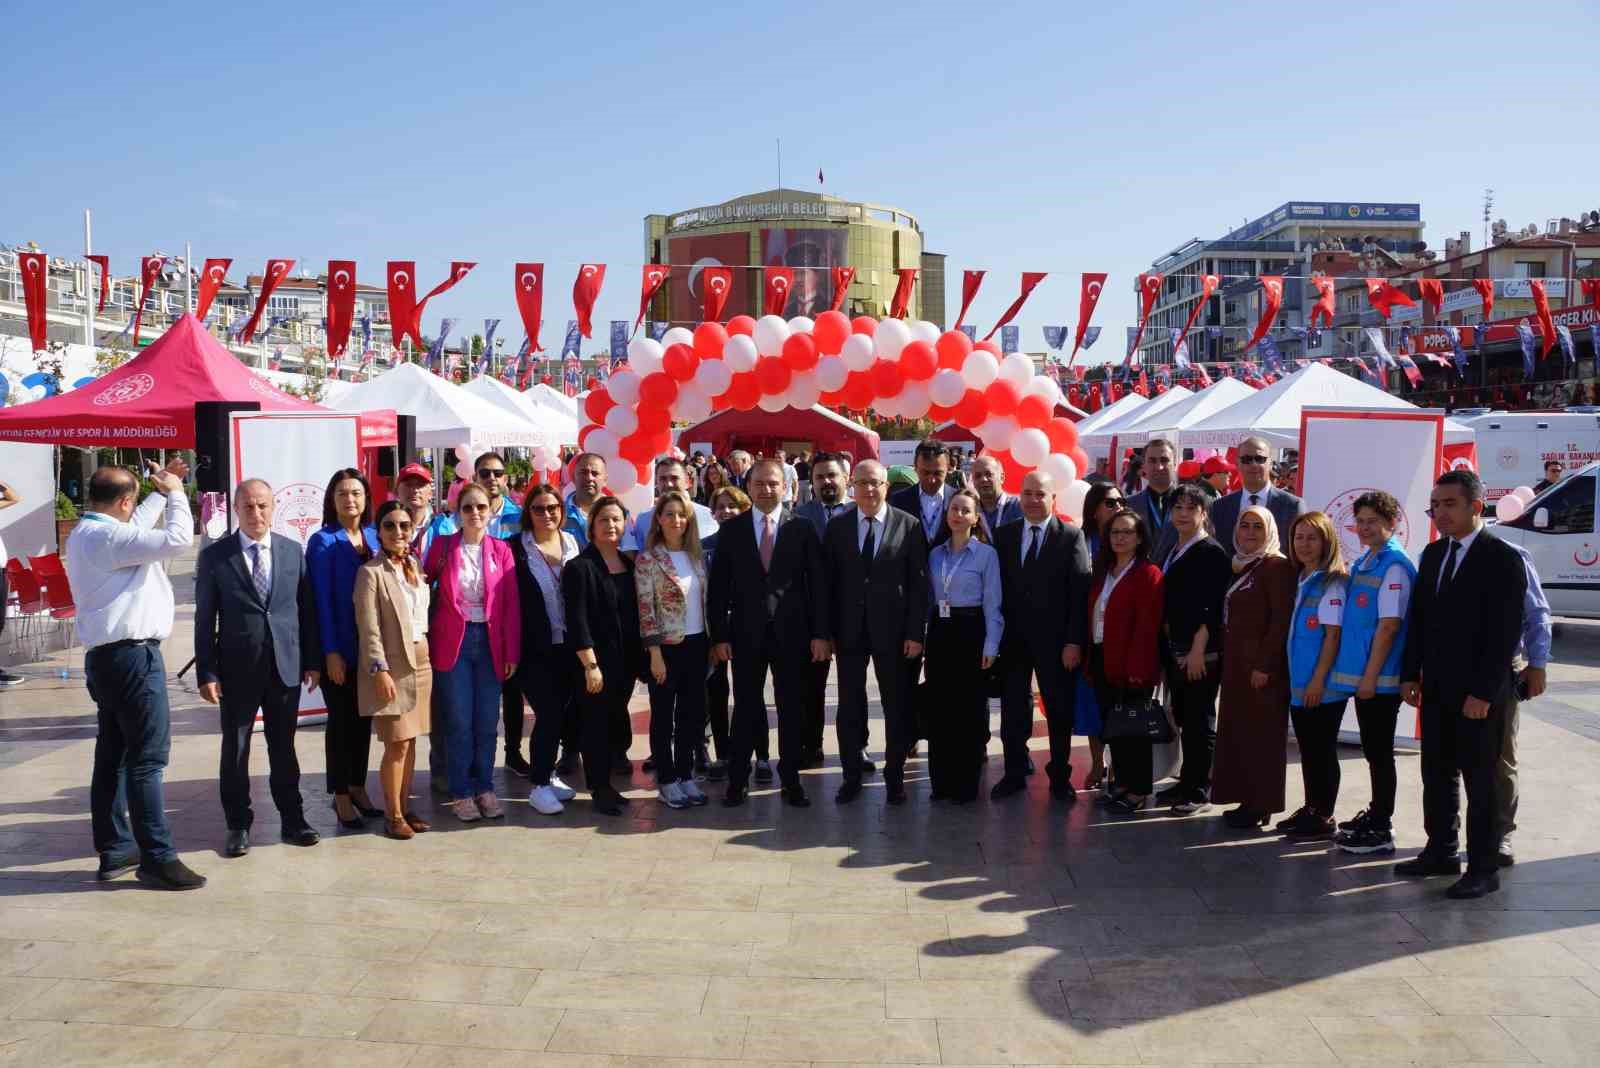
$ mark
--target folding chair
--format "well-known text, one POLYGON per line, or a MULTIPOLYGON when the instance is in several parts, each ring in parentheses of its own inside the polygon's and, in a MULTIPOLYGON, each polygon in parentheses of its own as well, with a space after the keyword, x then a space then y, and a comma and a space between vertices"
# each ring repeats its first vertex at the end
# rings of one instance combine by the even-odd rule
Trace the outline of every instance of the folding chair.
POLYGON ((47 611, 42 587, 37 577, 17 560, 7 562, 6 569, 10 587, 17 601, 17 611, 14 618, 18 624, 13 633, 12 643, 14 652, 24 653, 28 660, 37 660, 39 655, 36 631, 36 625, 47 611))
POLYGON ((67 667, 61 669, 60 676, 65 679, 71 675, 72 651, 75 647, 75 624, 76 609, 70 584, 58 553, 30 557, 30 566, 43 587, 44 603, 41 618, 45 613, 60 627, 66 628, 68 640, 66 650, 67 667))

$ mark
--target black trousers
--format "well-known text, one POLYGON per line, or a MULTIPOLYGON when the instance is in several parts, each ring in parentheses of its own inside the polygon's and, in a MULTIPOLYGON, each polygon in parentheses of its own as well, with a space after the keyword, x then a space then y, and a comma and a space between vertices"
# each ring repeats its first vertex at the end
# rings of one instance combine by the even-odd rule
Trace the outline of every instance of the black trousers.
POLYGON ((1205 677, 1190 681, 1185 672, 1172 663, 1166 670, 1167 687, 1172 699, 1173 718, 1179 733, 1182 760, 1178 784, 1188 795, 1197 799, 1208 798, 1215 745, 1216 721, 1216 702, 1220 686, 1221 671, 1219 658, 1207 663, 1205 677))
POLYGON ((801 741, 807 751, 818 754, 822 752, 825 727, 826 693, 828 680, 833 661, 829 659, 819 662, 812 662, 807 665, 805 682, 804 711, 801 732, 801 741))
POLYGON ((775 629, 769 624, 759 639, 737 643, 733 649, 732 676, 734 702, 729 762, 729 787, 745 788, 749 776, 752 751, 767 760, 762 751, 770 736, 765 690, 767 677, 771 674, 778 722, 779 777, 783 787, 798 787, 803 739, 804 694, 810 661, 801 657, 799 649, 785 649, 779 641, 775 629))
POLYGON ((953 608, 951 618, 932 618, 926 640, 927 707, 924 718, 928 741, 928 771, 933 794, 957 801, 974 801, 985 760, 988 735, 988 705, 982 659, 986 628, 981 608, 953 608))
POLYGON ((548 656, 519 666, 515 679, 521 693, 532 707, 535 719, 530 746, 531 783, 536 786, 548 784, 556 763, 558 750, 563 740, 573 733, 576 715, 572 689, 573 678, 570 666, 574 659, 572 651, 563 644, 552 648, 548 656))
MULTIPOLYGON (((1107 745, 1111 752, 1116 784, 1120 791, 1146 797, 1153 792, 1153 745, 1145 739, 1108 740, 1107 745)), ((1124 700, 1139 701, 1148 700, 1154 691, 1151 687, 1123 687, 1112 684, 1104 675, 1103 645, 1092 646, 1090 657, 1090 681, 1103 716, 1116 704, 1124 700)))
POLYGON ((249 761, 256 710, 260 708, 269 761, 269 787, 283 827, 288 832, 306 827, 300 790, 300 771, 294 741, 298 718, 300 686, 284 686, 275 675, 269 647, 265 658, 251 673, 226 674, 221 677, 220 717, 221 745, 219 777, 221 801, 229 830, 247 830, 253 825, 249 761))
POLYGON ((692 778, 695 748, 702 743, 705 721, 706 682, 709 642, 704 633, 687 636, 679 643, 659 646, 666 668, 666 682, 658 684, 652 679, 648 686, 651 715, 649 733, 652 759, 658 783, 663 784, 692 778))
POLYGON ((324 734, 328 792, 338 795, 347 794, 352 788, 364 790, 368 774, 373 719, 359 715, 354 677, 354 658, 347 661, 346 682, 341 686, 324 677, 320 686, 327 709, 327 721, 324 734))
POLYGON ((715 759, 726 762, 730 759, 731 724, 730 715, 730 688, 729 665, 724 661, 716 664, 707 679, 707 714, 708 730, 715 759))
POLYGON ((504 735, 504 749, 506 757, 520 756, 525 723, 524 695, 520 686, 515 680, 507 680, 502 683, 501 691, 502 720, 504 735))
POLYGON ((1069 762, 1074 713, 1074 676, 1065 670, 1059 658, 1059 650, 1052 656, 1038 655, 1023 644, 1007 649, 1002 658, 1004 676, 1001 727, 1006 779, 1019 780, 1025 776, 1029 757, 1028 742, 1032 735, 1034 718, 1033 679, 1037 677, 1048 729, 1050 761, 1047 770, 1051 784, 1070 782, 1071 770, 1069 762))
POLYGON ((1330 817, 1334 814, 1341 778, 1337 747, 1337 737, 1346 699, 1341 698, 1313 707, 1291 706, 1290 713, 1299 752, 1306 806, 1322 816, 1330 817))
POLYGON ((1443 695, 1424 689, 1421 708, 1422 736, 1421 770, 1423 782, 1424 819, 1429 852, 1453 857, 1459 849, 1460 817, 1460 784, 1464 783, 1467 797, 1466 828, 1468 871, 1488 873, 1497 869, 1496 859, 1501 839, 1496 782, 1496 768, 1502 743, 1506 708, 1503 701, 1491 704, 1486 718, 1472 721, 1462 714, 1463 693, 1443 695))
POLYGON ((839 701, 835 727, 845 783, 859 785, 862 775, 862 751, 866 744, 868 716, 866 685, 869 662, 879 687, 885 735, 884 782, 892 791, 903 788, 903 768, 913 733, 905 697, 908 674, 902 648, 898 646, 891 649, 843 652, 837 656, 839 701))
POLYGON ((574 690, 580 736, 580 751, 587 785, 592 797, 604 797, 616 792, 610 781, 611 764, 619 744, 614 731, 619 717, 626 722, 628 704, 633 692, 635 678, 627 671, 622 650, 610 651, 596 648, 596 654, 603 681, 601 692, 593 694, 587 692, 582 667, 574 660, 574 690))
POLYGON ((1394 740, 1401 701, 1399 694, 1379 694, 1369 699, 1356 698, 1355 703, 1364 757, 1368 765, 1371 787, 1370 815, 1382 827, 1387 828, 1391 825, 1397 793, 1397 773, 1394 752, 1394 740))

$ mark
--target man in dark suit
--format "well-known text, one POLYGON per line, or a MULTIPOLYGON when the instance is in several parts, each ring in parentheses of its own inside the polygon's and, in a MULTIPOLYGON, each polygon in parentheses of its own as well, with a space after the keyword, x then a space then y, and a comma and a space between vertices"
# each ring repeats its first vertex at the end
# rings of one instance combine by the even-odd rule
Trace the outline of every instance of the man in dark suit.
POLYGON ((286 844, 314 846, 320 838, 305 820, 299 786, 300 773, 294 743, 302 681, 313 689, 320 681, 321 654, 315 608, 300 545, 271 531, 274 502, 272 488, 260 479, 248 479, 238 485, 233 499, 240 529, 211 544, 198 555, 196 575, 195 657, 200 696, 208 703, 220 704, 221 747, 220 792, 228 829, 225 851, 230 858, 247 854, 252 819, 249 778, 249 755, 256 711, 261 711, 270 767, 270 785, 286 844))
POLYGON ((889 804, 904 803, 903 768, 914 728, 907 698, 909 675, 906 661, 921 655, 928 613, 927 543, 918 519, 886 504, 887 475, 881 462, 864 459, 852 474, 856 508, 833 519, 826 529, 823 548, 825 572, 830 584, 831 626, 838 656, 839 700, 836 728, 845 778, 835 800, 842 804, 860 795, 867 712, 866 673, 870 661, 879 686, 886 736, 884 778, 889 804))
POLYGON ((973 460, 971 466, 971 484, 979 498, 983 518, 992 542, 996 531, 1005 524, 1021 518, 1022 514, 1019 500, 1003 491, 1003 469, 999 461, 992 456, 982 456, 973 460))
MULTIPOLYGON (((1281 536, 1286 536, 1295 518, 1305 510, 1302 498, 1270 485, 1271 461, 1271 448, 1262 437, 1248 437, 1238 446, 1238 460, 1243 489, 1223 496, 1214 504, 1211 515, 1216 539, 1231 555, 1234 551, 1233 532, 1240 512, 1247 506, 1265 505, 1274 518, 1281 536)), ((1165 556, 1153 556, 1154 560, 1165 556)))
POLYGON ((753 505, 719 530, 709 583, 707 609, 714 656, 732 662, 734 709, 725 806, 734 807, 746 801, 750 759, 757 733, 766 734, 768 721, 764 693, 769 670, 772 676, 779 731, 779 774, 785 802, 800 808, 811 804, 800 782, 804 686, 809 663, 828 659, 827 589, 821 572, 821 541, 813 526, 783 507, 784 467, 777 459, 755 461, 746 479, 753 505))
POLYGON ((948 539, 949 533, 944 521, 944 513, 949 498, 956 490, 946 482, 950 469, 950 458, 945 444, 932 438, 919 442, 914 457, 917 484, 894 491, 889 498, 889 504, 919 520, 929 549, 948 539))
POLYGON ((1175 497, 1177 452, 1173 443, 1163 438, 1153 438, 1144 446, 1141 472, 1146 484, 1144 489, 1128 497, 1127 507, 1137 512, 1144 521, 1152 539, 1151 560, 1163 560, 1177 542, 1177 533, 1168 522, 1168 512, 1175 497))
POLYGON ((1520 642, 1527 573, 1519 554, 1482 525, 1483 485, 1475 472, 1454 469, 1439 477, 1431 494, 1430 514, 1441 537, 1426 547, 1408 608, 1407 639, 1401 667, 1401 698, 1421 710, 1423 798, 1427 845, 1415 859, 1397 864, 1395 873, 1411 877, 1459 873, 1459 778, 1465 781, 1467 797, 1467 872, 1447 891, 1451 898, 1474 899, 1498 889, 1499 811, 1496 794, 1496 771, 1515 683, 1513 662, 1520 642))
POLYGON ((1086 601, 1091 572, 1086 540, 1079 528, 1054 516, 1055 488, 1050 475, 1036 471, 1026 475, 1020 496, 1022 519, 1000 526, 993 540, 1001 565, 1005 627, 1000 653, 1003 683, 1001 736, 1004 748, 1005 774, 990 792, 997 800, 1024 790, 1034 709, 1031 683, 1037 676, 1049 731, 1050 761, 1046 768, 1052 796, 1069 802, 1076 800, 1069 761, 1073 721, 1075 676, 1087 647, 1086 601))
MULTIPOLYGON (((808 500, 793 511, 795 515, 810 522, 821 540, 829 521, 854 507, 847 495, 849 472, 848 462, 841 453, 818 453, 810 461, 811 492, 808 500)), ((823 742, 827 683, 832 662, 830 657, 806 665, 805 689, 802 697, 804 712, 801 729, 802 754, 798 763, 801 768, 821 767, 823 760, 823 742)), ((869 762, 863 764, 863 770, 869 772, 876 770, 869 762)))

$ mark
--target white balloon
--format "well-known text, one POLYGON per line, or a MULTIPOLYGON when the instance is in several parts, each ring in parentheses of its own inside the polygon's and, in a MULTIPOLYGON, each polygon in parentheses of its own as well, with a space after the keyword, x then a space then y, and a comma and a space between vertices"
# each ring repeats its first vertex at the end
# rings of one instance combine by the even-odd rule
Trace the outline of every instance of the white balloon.
POLYGON ((892 361, 898 359, 904 346, 912 340, 911 330, 903 321, 891 318, 880 321, 873 336, 878 357, 892 361))
POLYGON ((756 321, 753 334, 754 342, 760 355, 781 355, 783 343, 790 335, 790 326, 780 315, 765 315, 756 321))
POLYGON ((913 340, 921 340, 931 345, 936 344, 941 332, 935 324, 921 320, 914 320, 909 323, 910 334, 913 340))
POLYGON ((634 373, 641 377, 661 369, 664 348, 658 341, 644 336, 634 338, 629 344, 628 351, 629 363, 634 373))
POLYGON ((660 344, 663 351, 675 344, 681 343, 693 346, 693 331, 682 326, 669 328, 662 337, 660 344))
POLYGON ((1525 505, 1531 501, 1536 494, 1530 485, 1520 485, 1511 490, 1509 495, 1514 495, 1520 498, 1525 505))
POLYGON ((472 459, 469 444, 460 444, 455 446, 453 451, 458 464, 463 464, 470 463, 472 459))
POLYGON ((848 376, 850 369, 840 356, 824 356, 819 360, 815 373, 816 380, 820 390, 832 392, 843 388, 848 376))
POLYGON ((761 409, 770 413, 782 412, 788 406, 787 393, 781 394, 763 394, 758 401, 758 405, 761 409))
POLYGON ((1066 514, 1081 522, 1085 519, 1083 511, 1086 496, 1090 489, 1090 484, 1079 479, 1071 482, 1069 486, 1063 491, 1058 488, 1056 503, 1058 514, 1066 514))
POLYGON ((633 433, 638 427, 637 411, 632 407, 620 404, 609 409, 606 414, 603 426, 619 439, 625 438, 633 433))
POLYGON ((1047 375, 1035 374, 1027 384, 1024 393, 1029 394, 1035 394, 1045 399, 1052 409, 1062 401, 1062 394, 1056 382, 1047 375))
POLYGON ((961 369, 961 376, 967 388, 983 390, 995 380, 999 371, 999 364, 993 355, 985 350, 974 350, 966 356, 961 369))
POLYGON ((630 517, 636 515, 652 506, 654 498, 652 485, 640 483, 619 496, 630 517))
POLYGON ((901 395, 885 397, 880 397, 873 400, 871 407, 876 414, 883 418, 893 418, 901 415, 900 407, 901 395))
POLYGON ((712 414, 712 402, 710 397, 694 383, 686 383, 681 385, 673 406, 673 413, 676 418, 693 422, 704 420, 712 414))
POLYGON ((620 406, 636 405, 638 398, 638 392, 641 376, 625 366, 612 373, 606 384, 610 396, 620 406))
POLYGON ((608 465, 607 476, 607 487, 614 496, 623 496, 639 484, 637 470, 632 463, 620 463, 613 465, 608 465))
POLYGON ((845 342, 841 350, 840 356, 848 371, 864 371, 871 367, 875 359, 876 352, 873 338, 864 334, 852 334, 845 342))
POLYGON ((955 406, 964 395, 966 386, 959 372, 948 367, 936 372, 928 384, 929 394, 932 402, 947 407, 955 406))
POLYGON ((719 396, 727 391, 730 385, 734 371, 726 359, 720 360, 704 360, 697 366, 692 383, 697 390, 709 397, 719 396))
POLYGON ((1026 389, 1034 375, 1034 367, 1030 358, 1023 353, 1015 352, 1005 356, 999 366, 998 377, 1010 381, 1021 390, 1026 389))
POLYGON ((1056 453, 1047 456, 1037 465, 1040 471, 1050 476, 1059 496, 1065 488, 1070 486, 1076 480, 1077 472, 1074 464, 1070 457, 1064 454, 1056 453))
POLYGON ((931 402, 929 387, 927 382, 919 381, 908 381, 904 386, 899 397, 900 405, 900 413, 904 418, 919 419, 927 415, 931 402))
POLYGON ((618 438, 610 431, 601 426, 589 434, 585 441, 585 449, 598 455, 606 460, 608 467, 612 464, 616 463, 620 455, 618 438))
POLYGON ((747 372, 753 370, 759 357, 757 342, 747 335, 732 335, 724 348, 723 362, 734 372, 747 372))
POLYGON ((1498 522, 1510 522, 1520 517, 1526 509, 1526 503, 1513 493, 1509 493, 1500 498, 1496 505, 1496 518, 1498 522))
POLYGON ((987 447, 996 450, 1009 450, 1019 426, 1013 417, 991 417, 976 428, 974 432, 987 447))
POLYGON ((811 318, 804 316, 797 316, 788 320, 788 326, 791 333, 812 333, 814 326, 814 322, 811 318))
POLYGON ((794 374, 787 394, 789 406, 801 411, 808 410, 820 400, 821 387, 818 383, 818 376, 816 371, 794 374))
POLYGON ((1042 430, 1030 428, 1017 430, 1011 438, 1010 450, 1017 461, 1026 467, 1037 467, 1049 454, 1049 440, 1042 430))

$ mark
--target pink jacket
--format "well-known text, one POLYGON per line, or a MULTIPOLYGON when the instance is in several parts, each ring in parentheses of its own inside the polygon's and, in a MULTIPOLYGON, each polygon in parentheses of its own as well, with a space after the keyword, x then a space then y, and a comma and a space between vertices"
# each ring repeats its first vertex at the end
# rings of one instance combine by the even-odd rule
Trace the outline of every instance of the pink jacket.
MULTIPOLYGON (((459 548, 461 535, 457 533, 435 537, 423 566, 428 579, 440 583, 428 631, 431 666, 437 671, 447 671, 455 667, 466 628, 465 611, 459 588, 459 548)), ((484 610, 496 674, 503 678, 506 666, 515 663, 520 654, 521 636, 520 604, 512 552, 508 544, 497 538, 486 536, 482 542, 485 597, 484 610)))

